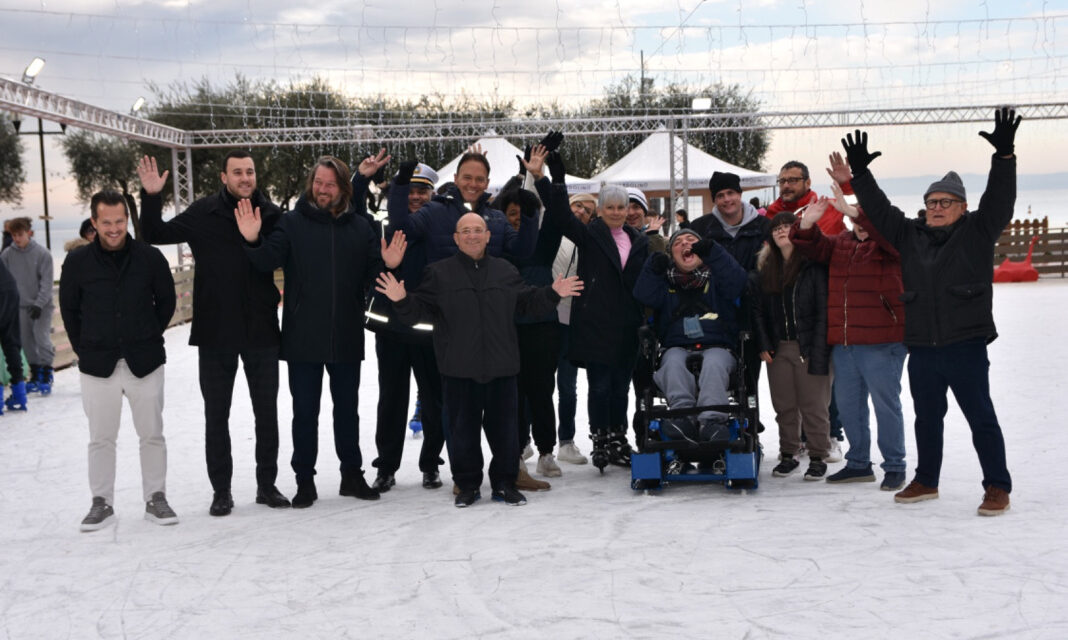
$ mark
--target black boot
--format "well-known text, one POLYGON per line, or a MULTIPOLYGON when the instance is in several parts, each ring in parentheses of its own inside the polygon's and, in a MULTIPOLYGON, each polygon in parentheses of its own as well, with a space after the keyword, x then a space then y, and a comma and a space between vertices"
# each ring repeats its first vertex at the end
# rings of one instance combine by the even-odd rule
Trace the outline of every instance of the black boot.
POLYGON ((609 458, 607 450, 608 439, 607 435, 602 431, 598 431, 591 435, 591 439, 593 442, 593 449, 591 453, 591 462, 603 475, 605 467, 609 464, 609 458))
POLYGON ((309 508, 318 498, 316 488, 313 479, 309 478, 305 480, 297 479, 297 492, 292 501, 292 508, 309 508))
POLYGON ((230 491, 216 491, 213 496, 213 500, 209 510, 210 515, 215 516, 225 516, 230 514, 233 508, 234 504, 230 491))
POLYGON ((272 508, 289 508, 291 505, 290 501, 273 485, 268 486, 262 486, 257 488, 256 503, 266 505, 272 508))
POLYGON ((341 496, 354 497, 364 500, 378 500, 380 497, 379 491, 372 488, 367 484, 362 470, 353 472, 343 472, 339 493, 341 496))
POLYGON ((630 468, 632 451, 629 445, 624 431, 610 433, 607 446, 608 460, 611 464, 630 468))

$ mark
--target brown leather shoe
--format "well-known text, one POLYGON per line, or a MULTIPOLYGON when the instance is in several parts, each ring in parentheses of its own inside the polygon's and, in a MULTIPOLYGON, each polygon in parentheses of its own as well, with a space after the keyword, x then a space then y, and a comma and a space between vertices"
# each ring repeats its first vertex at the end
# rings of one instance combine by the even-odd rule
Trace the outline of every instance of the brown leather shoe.
POLYGON ((517 477, 515 485, 518 490, 523 491, 547 491, 551 489, 550 483, 532 478, 527 470, 525 462, 520 458, 517 477))
POLYGON ((986 489, 983 500, 978 509, 978 514, 982 516, 997 516, 1002 515, 1009 510, 1010 506, 1009 494, 1005 491, 996 487, 991 486, 986 489))
POLYGON ((905 489, 895 494, 894 498, 896 503, 913 503, 928 500, 936 499, 939 497, 937 488, 927 487, 914 479, 905 489))

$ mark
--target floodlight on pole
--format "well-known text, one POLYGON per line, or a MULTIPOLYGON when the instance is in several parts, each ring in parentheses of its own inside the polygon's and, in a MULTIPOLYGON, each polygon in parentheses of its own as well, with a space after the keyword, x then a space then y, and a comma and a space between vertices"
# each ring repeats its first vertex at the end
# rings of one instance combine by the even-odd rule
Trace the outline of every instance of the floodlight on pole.
POLYGON ((32 85, 36 77, 43 68, 45 64, 45 59, 36 56, 26 68, 23 74, 22 80, 24 83, 32 85))
POLYGON ((142 108, 146 102, 145 98, 142 96, 136 99, 131 108, 131 114, 137 114, 142 108))
POLYGON ((696 97, 692 99, 691 107, 693 111, 709 111, 712 107, 712 99, 709 97, 696 97))

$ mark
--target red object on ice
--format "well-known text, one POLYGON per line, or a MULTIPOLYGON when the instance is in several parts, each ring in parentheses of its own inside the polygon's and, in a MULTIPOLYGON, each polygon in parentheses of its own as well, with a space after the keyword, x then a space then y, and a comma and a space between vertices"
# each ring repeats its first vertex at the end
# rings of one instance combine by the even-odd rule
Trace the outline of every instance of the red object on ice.
POLYGON ((1030 282, 1037 281, 1039 277, 1037 270, 1032 265, 1032 257, 1034 246, 1038 239, 1038 235, 1034 235, 1031 240, 1028 253, 1026 259, 1021 262, 1015 262, 1007 258, 997 267, 994 269, 993 282, 997 283, 1002 282, 1030 282))

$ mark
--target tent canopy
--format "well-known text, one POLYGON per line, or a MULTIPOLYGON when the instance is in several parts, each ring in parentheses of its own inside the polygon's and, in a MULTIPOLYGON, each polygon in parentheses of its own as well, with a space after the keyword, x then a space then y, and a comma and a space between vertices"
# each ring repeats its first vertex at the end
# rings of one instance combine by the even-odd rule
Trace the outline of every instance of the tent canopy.
MULTIPOLYGON (((671 170, 669 133, 664 129, 651 134, 641 143, 617 162, 590 180, 600 184, 609 183, 638 188, 647 191, 661 191, 670 189, 671 170)), ((688 190, 708 189, 708 182, 714 171, 734 173, 739 176, 743 190, 776 186, 776 175, 760 173, 735 166, 717 158, 691 145, 687 145, 687 160, 688 190)), ((682 139, 675 135, 675 145, 682 145, 682 139)))
MULTIPOLYGON (((484 136, 476 141, 473 145, 480 145, 492 168, 490 175, 490 184, 486 190, 491 193, 497 193, 511 177, 515 175, 518 169, 517 155, 522 157, 523 151, 496 134, 494 130, 488 130, 484 136)), ((568 193, 597 192, 597 183, 567 174, 566 180, 568 193)), ((447 182, 453 181, 461 158, 462 153, 437 171, 439 178, 436 187, 447 182)))

